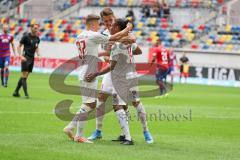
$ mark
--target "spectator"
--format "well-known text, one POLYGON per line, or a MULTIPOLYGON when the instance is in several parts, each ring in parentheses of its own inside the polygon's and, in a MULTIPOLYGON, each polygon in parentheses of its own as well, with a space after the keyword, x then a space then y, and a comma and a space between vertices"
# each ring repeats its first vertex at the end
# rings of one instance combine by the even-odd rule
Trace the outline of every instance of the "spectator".
POLYGON ((150 17, 150 7, 148 5, 144 5, 141 11, 143 15, 143 17, 147 18, 150 17))
POLYGON ((157 3, 153 6, 153 14, 150 16, 155 17, 161 18, 161 4, 157 3))
POLYGON ((163 17, 168 19, 170 15, 170 9, 168 5, 165 1, 166 0, 163 0, 162 3, 163 13, 163 17))
POLYGON ((185 79, 185 84, 189 75, 189 60, 187 56, 186 57, 186 53, 183 53, 183 55, 180 59, 180 82, 181 84, 181 79, 183 75, 185 79))
POLYGON ((135 20, 135 18, 134 11, 131 9, 133 8, 130 8, 127 13, 126 16, 126 18, 130 20, 132 22, 136 21, 135 20))

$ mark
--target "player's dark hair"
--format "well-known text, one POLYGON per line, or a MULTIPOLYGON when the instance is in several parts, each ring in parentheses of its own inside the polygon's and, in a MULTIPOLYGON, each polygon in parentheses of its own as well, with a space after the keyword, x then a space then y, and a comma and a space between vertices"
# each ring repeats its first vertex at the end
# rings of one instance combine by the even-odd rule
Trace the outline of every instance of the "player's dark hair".
POLYGON ((36 24, 32 24, 31 23, 30 28, 33 28, 35 26, 39 26, 39 25, 35 23, 36 24))
POLYGON ((120 19, 116 19, 115 22, 115 24, 119 27, 120 31, 126 28, 127 25, 129 21, 128 20, 120 19))
POLYGON ((107 7, 108 8, 104 8, 100 13, 101 18, 103 18, 103 16, 105 16, 114 15, 114 14, 111 8, 107 7))

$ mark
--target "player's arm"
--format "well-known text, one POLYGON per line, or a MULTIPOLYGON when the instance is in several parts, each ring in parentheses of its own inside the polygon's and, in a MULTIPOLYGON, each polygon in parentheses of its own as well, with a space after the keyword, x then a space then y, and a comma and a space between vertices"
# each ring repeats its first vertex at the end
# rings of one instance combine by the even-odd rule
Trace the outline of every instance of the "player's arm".
POLYGON ((26 61, 26 59, 22 54, 22 48, 23 44, 20 42, 17 48, 17 51, 19 55, 20 56, 22 61, 26 61))
POLYGON ((98 57, 109 56, 111 54, 107 51, 103 52, 98 53, 98 57))
POLYGON ((115 68, 117 61, 112 61, 111 59, 110 63, 111 64, 105 67, 99 71, 95 73, 96 77, 107 73, 111 71, 115 68))
POLYGON ((136 38, 134 36, 134 34, 133 36, 130 32, 127 36, 125 36, 118 41, 119 42, 126 44, 132 44, 136 42, 136 38))
POLYGON ((98 76, 105 74, 109 72, 114 69, 117 62, 119 58, 119 55, 117 50, 114 50, 111 55, 110 60, 110 64, 99 71, 88 75, 85 77, 86 81, 90 82, 98 76))
POLYGON ((156 53, 153 53, 153 58, 151 62, 151 67, 153 64, 154 62, 155 64, 156 60, 156 53))
POLYGON ((125 36, 128 36, 129 31, 131 31, 133 27, 134 26, 130 23, 128 23, 126 28, 123 30, 115 34, 110 36, 109 41, 118 41, 125 36))
POLYGON ((14 55, 15 57, 16 55, 16 51, 14 41, 13 39, 11 42, 11 44, 14 55))
POLYGON ((26 59, 23 55, 22 52, 22 48, 25 43, 26 43, 27 39, 26 35, 24 35, 21 39, 17 48, 18 53, 21 58, 22 61, 26 61, 26 59))
POLYGON ((36 50, 36 54, 39 58, 40 57, 39 46, 36 50))
POLYGON ((38 56, 39 59, 40 57, 40 52, 39 48, 40 38, 39 41, 38 40, 36 51, 35 51, 37 56, 38 56))
POLYGON ((98 76, 105 74, 113 70, 114 69, 117 62, 118 61, 110 61, 110 64, 99 71, 91 74, 87 75, 85 78, 87 82, 90 82, 98 76))

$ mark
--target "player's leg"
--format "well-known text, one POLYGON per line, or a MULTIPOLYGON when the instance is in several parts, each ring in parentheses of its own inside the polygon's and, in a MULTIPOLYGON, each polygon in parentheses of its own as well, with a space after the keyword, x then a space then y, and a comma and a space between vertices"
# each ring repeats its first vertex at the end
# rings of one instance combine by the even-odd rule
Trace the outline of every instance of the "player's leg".
POLYGON ((29 96, 27 86, 27 80, 30 73, 32 72, 34 64, 34 59, 30 59, 26 61, 27 65, 27 70, 23 71, 22 74, 22 84, 25 96, 25 98, 29 98, 29 96))
POLYGON ((4 58, 1 58, 0 56, 0 62, 1 76, 1 83, 3 87, 4 83, 3 80, 4 78, 3 79, 4 69, 4 58))
POLYGON ((9 74, 9 69, 10 57, 6 57, 5 59, 3 73, 3 86, 6 87, 7 87, 9 74))
POLYGON ((125 106, 123 105, 114 105, 113 107, 117 118, 121 128, 124 134, 124 138, 121 142, 121 144, 128 145, 133 145, 133 143, 130 133, 130 131, 128 123, 128 118, 126 114, 126 113, 123 108, 125 106))
POLYGON ((144 137, 146 142, 150 144, 151 143, 153 143, 153 139, 148 128, 147 121, 146 113, 144 105, 141 103, 138 92, 138 87, 132 87, 134 88, 130 89, 130 93, 132 104, 136 110, 137 112, 137 116, 139 121, 140 120, 142 126, 144 137))
POLYGON ((83 131, 88 118, 88 116, 96 107, 96 100, 95 102, 89 103, 83 103, 83 104, 80 109, 78 114, 77 115, 77 129, 76 134, 74 138, 74 141, 82 143, 94 143, 92 142, 86 138, 84 136, 83 131))
POLYGON ((183 65, 180 65, 180 75, 179 79, 180 77, 179 81, 181 84, 183 73, 183 65))
POLYGON ((24 92, 26 98, 29 98, 27 87, 27 79, 29 75, 29 72, 25 72, 27 71, 21 73, 23 74, 21 75, 22 79, 22 85, 24 92))
POLYGON ((98 101, 96 107, 96 130, 92 133, 90 137, 87 138, 90 140, 94 140, 103 138, 102 137, 102 127, 105 111, 105 104, 109 95, 105 93, 101 92, 100 92, 98 97, 98 101))
POLYGON ((128 122, 128 117, 124 108, 126 109, 127 101, 127 94, 120 97, 114 89, 113 98, 113 108, 114 110, 122 131, 123 135, 121 139, 114 140, 112 141, 117 141, 122 143, 120 144, 129 145, 133 145, 133 142, 130 133, 128 122))
POLYGON ((92 133, 90 137, 87 138, 90 140, 94 140, 103 138, 102 137, 102 131, 103 121, 105 113, 105 106, 106 102, 109 96, 110 95, 111 95, 113 91, 113 87, 111 78, 111 74, 109 73, 105 75, 104 76, 102 82, 101 88, 101 92, 99 93, 98 98, 96 109, 96 130, 92 133))
POLYGON ((1 68, 1 85, 4 86, 4 70, 5 69, 1 68))
POLYGON ((27 83, 25 83, 28 76, 29 70, 29 61, 22 61, 21 64, 21 75, 19 79, 15 90, 13 94, 14 97, 20 97, 19 91, 22 86, 23 86, 23 81, 25 86, 25 91, 27 86, 26 84, 27 83))
POLYGON ((162 69, 158 69, 156 75, 156 83, 158 84, 159 88, 160 96, 164 94, 166 90, 163 80, 164 78, 163 74, 164 74, 162 69))
POLYGON ((76 141, 81 142, 91 143, 92 142, 83 137, 83 129, 87 120, 89 114, 96 106, 96 97, 95 90, 97 89, 98 81, 96 80, 93 82, 89 82, 81 81, 81 87, 82 101, 83 103, 76 115, 73 119, 64 129, 65 134, 71 139, 76 141), (75 128, 77 128, 77 132, 74 138, 73 132, 75 128), (88 91, 90 90, 88 89, 94 89, 92 90, 88 91))
POLYGON ((170 82, 173 87, 174 74, 173 76, 174 68, 173 66, 169 68, 169 73, 171 80, 170 82))

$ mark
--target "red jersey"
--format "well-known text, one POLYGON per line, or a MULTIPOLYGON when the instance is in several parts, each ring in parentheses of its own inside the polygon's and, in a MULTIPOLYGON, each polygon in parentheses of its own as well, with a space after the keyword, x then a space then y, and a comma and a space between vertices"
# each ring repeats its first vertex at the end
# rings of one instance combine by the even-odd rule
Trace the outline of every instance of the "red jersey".
POLYGON ((154 54, 156 57, 157 64, 160 65, 158 66, 166 69, 170 68, 169 67, 170 53, 169 49, 168 49, 164 47, 161 46, 157 47, 153 50, 155 51, 154 54))
POLYGON ((10 44, 13 40, 13 36, 8 34, 0 34, 0 58, 2 57, 6 57, 10 56, 10 44))

